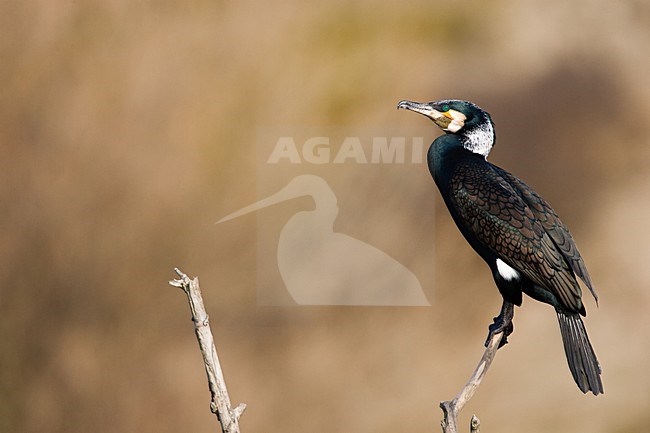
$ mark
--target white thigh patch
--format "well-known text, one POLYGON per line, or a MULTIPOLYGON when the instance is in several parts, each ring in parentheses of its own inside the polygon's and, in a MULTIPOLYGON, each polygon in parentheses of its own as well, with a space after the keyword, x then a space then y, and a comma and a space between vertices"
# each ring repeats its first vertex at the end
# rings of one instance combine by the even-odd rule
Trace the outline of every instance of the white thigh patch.
POLYGON ((506 281, 510 281, 514 279, 519 279, 520 277, 519 272, 514 269, 508 265, 500 259, 497 259, 496 262, 498 272, 502 278, 506 280, 506 281))

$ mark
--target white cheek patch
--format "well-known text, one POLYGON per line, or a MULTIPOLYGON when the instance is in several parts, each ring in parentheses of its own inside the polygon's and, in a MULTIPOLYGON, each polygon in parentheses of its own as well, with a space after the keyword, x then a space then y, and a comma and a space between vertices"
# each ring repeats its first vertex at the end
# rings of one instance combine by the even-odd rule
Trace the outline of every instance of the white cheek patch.
POLYGON ((454 119, 447 127, 446 129, 451 132, 453 133, 457 132, 464 126, 464 122, 454 119))
POLYGON ((463 113, 455 110, 449 110, 448 112, 451 116, 452 119, 450 123, 446 128, 447 131, 454 133, 458 132, 459 130, 463 128, 466 117, 463 113))
POLYGON ((520 279, 519 272, 514 269, 508 265, 500 259, 496 260, 497 269, 499 274, 504 280, 509 281, 516 279, 520 279))

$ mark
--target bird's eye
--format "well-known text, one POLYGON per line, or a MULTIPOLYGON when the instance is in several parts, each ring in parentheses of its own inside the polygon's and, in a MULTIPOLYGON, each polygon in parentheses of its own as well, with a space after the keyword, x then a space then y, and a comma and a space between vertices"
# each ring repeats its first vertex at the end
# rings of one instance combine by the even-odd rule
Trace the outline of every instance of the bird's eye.
POLYGON ((448 112, 450 109, 449 105, 445 104, 443 105, 442 106, 442 112, 448 112))

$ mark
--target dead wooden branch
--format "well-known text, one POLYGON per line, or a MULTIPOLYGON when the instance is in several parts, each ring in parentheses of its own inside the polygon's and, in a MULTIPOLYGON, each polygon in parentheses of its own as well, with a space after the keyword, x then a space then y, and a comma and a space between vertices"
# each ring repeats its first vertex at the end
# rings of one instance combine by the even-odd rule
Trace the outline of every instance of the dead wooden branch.
MULTIPOLYGON (((444 401, 439 404, 444 414, 444 418, 441 424, 443 433, 458 433, 457 420, 457 416, 465 405, 472 397, 478 388, 488 370, 497 351, 504 334, 498 333, 491 336, 485 351, 482 357, 468 382, 452 401, 444 401)), ((473 414, 470 424, 470 433, 479 433, 480 423, 477 417, 473 414)))
POLYGON ((247 406, 242 403, 233 409, 229 398, 212 333, 209 324, 209 319, 202 298, 198 278, 191 279, 175 267, 175 271, 179 278, 168 282, 173 286, 181 288, 186 294, 189 302, 196 335, 203 358, 208 379, 211 396, 211 411, 217 415, 223 433, 240 433, 239 424, 239 418, 247 406))
POLYGON ((472 417, 470 421, 470 433, 480 433, 480 420, 475 416, 477 415, 472 415, 472 417))

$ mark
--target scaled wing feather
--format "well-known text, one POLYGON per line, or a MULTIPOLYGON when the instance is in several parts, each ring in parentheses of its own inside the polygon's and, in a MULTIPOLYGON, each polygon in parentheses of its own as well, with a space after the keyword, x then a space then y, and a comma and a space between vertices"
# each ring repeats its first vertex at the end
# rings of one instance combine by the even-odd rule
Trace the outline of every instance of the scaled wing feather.
POLYGON ((536 284, 552 292, 568 310, 576 312, 582 310, 581 290, 563 253, 531 208, 511 184, 489 165, 468 162, 457 167, 450 181, 451 200, 464 221, 467 228, 475 235, 477 239, 507 263, 520 271, 536 284))

